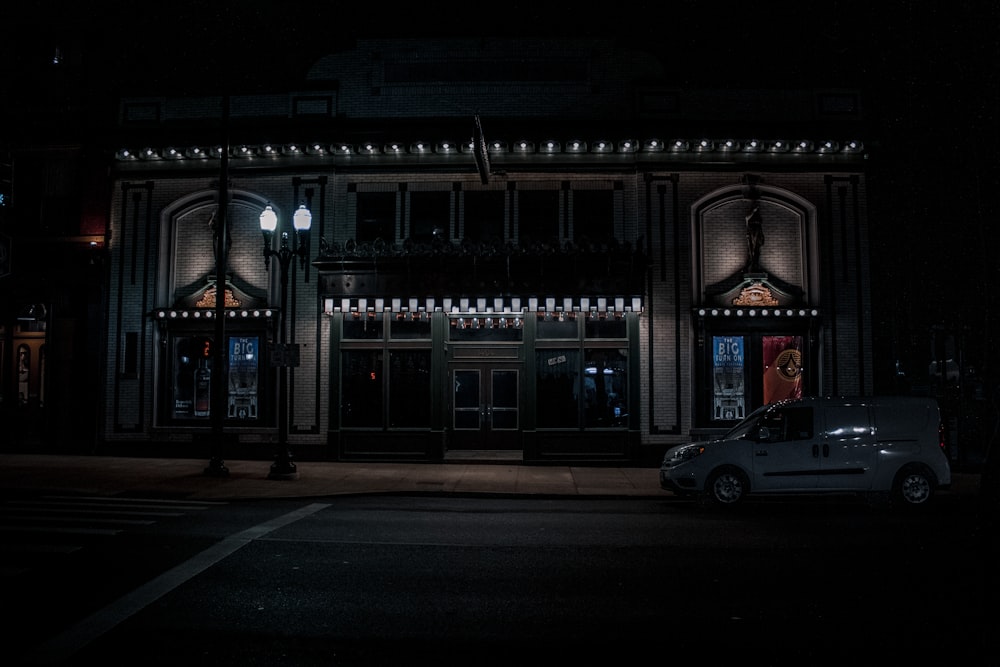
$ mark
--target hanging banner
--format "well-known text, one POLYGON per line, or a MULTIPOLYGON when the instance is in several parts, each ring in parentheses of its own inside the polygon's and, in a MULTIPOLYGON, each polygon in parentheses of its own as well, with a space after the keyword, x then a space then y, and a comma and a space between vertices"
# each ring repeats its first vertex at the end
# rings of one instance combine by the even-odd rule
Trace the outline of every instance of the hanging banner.
POLYGON ((745 415, 744 338, 740 336, 713 336, 713 420, 726 421, 742 419, 745 415))
POLYGON ((802 398, 802 354, 803 340, 801 336, 762 336, 763 375, 763 403, 768 404, 783 400, 802 398))

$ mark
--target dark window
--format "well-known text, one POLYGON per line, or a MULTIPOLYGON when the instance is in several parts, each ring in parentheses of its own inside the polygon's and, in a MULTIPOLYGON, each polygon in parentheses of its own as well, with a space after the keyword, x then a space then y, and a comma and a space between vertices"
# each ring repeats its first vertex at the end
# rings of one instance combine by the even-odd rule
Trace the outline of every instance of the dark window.
POLYGON ((536 416, 538 428, 574 428, 579 426, 579 399, 580 383, 579 379, 580 353, 579 349, 546 349, 536 351, 536 371, 537 385, 536 416))
POLYGON ((792 409, 788 411, 788 417, 786 425, 786 439, 793 440, 798 440, 811 439, 813 436, 813 410, 810 408, 792 409))
POLYGON ((60 153, 56 152, 22 158, 16 165, 18 185, 18 213, 25 226, 42 235, 59 236, 79 234, 80 222, 80 183, 85 182, 81 175, 80 157, 72 152, 60 153))
POLYGON ((261 359, 260 336, 230 336, 228 340, 228 361, 227 418, 241 420, 256 420, 259 416, 259 390, 261 359))
POLYGON ((349 315, 345 315, 343 323, 343 339, 375 340, 382 339, 383 335, 383 313, 370 312, 368 313, 353 313, 349 315))
POLYGON ((464 238, 474 242, 487 243, 500 242, 504 241, 504 193, 500 191, 478 191, 464 193, 464 238))
POLYGON ((626 426, 628 422, 627 397, 627 355, 624 349, 602 349, 585 349, 584 372, 584 396, 585 426, 592 427, 626 426))
POLYGON ((383 423, 383 350, 358 350, 343 352, 342 391, 342 424, 346 427, 381 427, 383 423))
POLYGON ((425 60, 407 59, 403 61, 386 62, 384 66, 384 80, 387 84, 421 82, 450 82, 527 81, 536 82, 559 81, 587 81, 589 76, 587 59, 574 59, 556 60, 551 58, 539 59, 520 58, 485 62, 480 60, 454 58, 447 60, 425 60))
POLYGON ((542 339, 579 339, 579 333, 576 316, 568 316, 563 313, 555 315, 547 314, 546 316, 538 319, 536 333, 537 338, 542 339))
POLYGON ((31 381, 31 349, 26 345, 20 345, 18 348, 18 363, 17 367, 19 406, 26 406, 29 401, 31 381))
POLYGON ((772 442, 802 440, 811 439, 813 435, 813 408, 788 408, 773 410, 767 413, 760 425, 768 429, 768 441, 772 442))
POLYGON ((356 242, 361 243, 371 243, 378 239, 390 244, 394 243, 396 239, 396 194, 389 192, 359 192, 357 198, 356 242))
POLYGON ((398 317, 390 322, 390 337, 394 339, 430 339, 432 336, 430 318, 425 316, 419 319, 413 320, 402 317, 398 317))
POLYGON ((389 427, 430 427, 430 378, 431 354, 429 350, 399 350, 390 352, 389 359, 390 372, 389 393, 389 427))
POLYGON ((450 320, 449 334, 450 340, 456 341, 479 342, 523 341, 523 330, 519 319, 515 317, 503 316, 505 317, 466 317, 454 318, 450 320))
POLYGON ((232 424, 266 420, 266 385, 265 378, 269 367, 264 357, 266 337, 262 330, 226 336, 226 365, 217 373, 215 363, 214 336, 206 333, 178 332, 171 335, 167 362, 171 371, 162 378, 165 389, 161 406, 163 420, 177 423, 204 424, 211 418, 214 388, 220 381, 225 388, 224 419, 232 424))
POLYGON ((450 219, 450 192, 411 192, 410 197, 410 224, 408 238, 417 243, 431 243, 435 235, 447 237, 450 219))
POLYGON ((170 417, 175 420, 208 420, 211 415, 211 388, 214 374, 213 337, 206 335, 195 335, 191 336, 178 336, 173 339, 172 382, 172 402, 170 408, 170 417))
POLYGON ((531 246, 537 244, 548 244, 558 248, 560 241, 559 212, 559 191, 551 190, 544 191, 518 191, 518 228, 520 243, 525 246, 531 246))
POLYGON ((614 202, 612 190, 582 190, 573 192, 573 219, 574 241, 581 244, 590 243, 600 246, 610 244, 614 239, 614 202))
POLYGON ((585 334, 587 338, 626 338, 626 323, 624 319, 612 317, 606 318, 600 318, 588 317, 585 322, 585 334))

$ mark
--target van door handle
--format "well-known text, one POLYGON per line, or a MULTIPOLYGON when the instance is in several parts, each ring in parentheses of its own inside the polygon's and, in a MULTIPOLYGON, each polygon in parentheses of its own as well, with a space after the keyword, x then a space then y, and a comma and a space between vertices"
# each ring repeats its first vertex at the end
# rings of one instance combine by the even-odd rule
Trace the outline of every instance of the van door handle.
POLYGON ((818 458, 819 454, 819 450, 818 445, 814 444, 812 447, 812 454, 814 458, 818 458))
POLYGON ((824 443, 823 448, 823 454, 824 458, 828 458, 830 450, 829 449, 829 445, 824 443))

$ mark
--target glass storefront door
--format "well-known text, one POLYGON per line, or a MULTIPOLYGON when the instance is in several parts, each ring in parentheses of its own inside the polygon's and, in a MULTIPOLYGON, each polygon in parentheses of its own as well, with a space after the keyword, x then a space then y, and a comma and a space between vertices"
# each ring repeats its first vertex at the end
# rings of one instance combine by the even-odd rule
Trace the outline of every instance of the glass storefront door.
POLYGON ((486 363, 456 365, 452 370, 451 425, 450 449, 519 449, 520 393, 520 368, 509 365, 500 366, 486 363))

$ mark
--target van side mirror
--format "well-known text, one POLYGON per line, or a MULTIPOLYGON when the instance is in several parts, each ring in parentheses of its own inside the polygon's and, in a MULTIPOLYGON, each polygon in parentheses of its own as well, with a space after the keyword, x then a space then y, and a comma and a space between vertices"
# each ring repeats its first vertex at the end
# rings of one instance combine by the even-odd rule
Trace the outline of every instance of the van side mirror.
POLYGON ((770 441, 770 434, 769 429, 765 426, 760 426, 757 435, 757 441, 759 442, 770 441))

